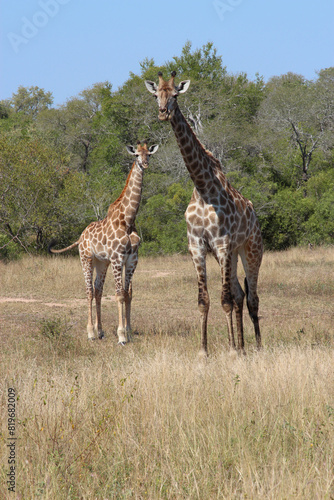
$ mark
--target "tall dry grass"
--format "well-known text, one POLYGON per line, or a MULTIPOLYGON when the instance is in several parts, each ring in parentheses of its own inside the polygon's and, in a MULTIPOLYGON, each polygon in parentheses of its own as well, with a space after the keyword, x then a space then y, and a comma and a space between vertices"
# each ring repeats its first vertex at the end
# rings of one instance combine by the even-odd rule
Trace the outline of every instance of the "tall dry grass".
POLYGON ((334 397, 333 320, 334 260, 333 249, 302 250, 297 249, 282 253, 265 253, 259 284, 261 324, 264 350, 256 353, 251 321, 245 316, 246 358, 228 353, 226 328, 220 305, 220 277, 216 262, 209 260, 208 267, 211 304, 209 327, 209 357, 206 363, 197 359, 199 345, 196 277, 189 257, 141 259, 134 279, 133 326, 138 332, 124 349, 116 345, 117 314, 111 275, 107 279, 103 309, 106 340, 90 343, 85 339, 86 305, 80 266, 77 258, 31 259, 0 266, 1 297, 27 300, 31 302, 0 302, 1 322, 1 452, 1 498, 14 498, 5 485, 8 464, 6 407, 8 387, 14 387, 17 392, 17 498, 76 499, 146 498, 150 499, 169 498, 334 499, 334 397))

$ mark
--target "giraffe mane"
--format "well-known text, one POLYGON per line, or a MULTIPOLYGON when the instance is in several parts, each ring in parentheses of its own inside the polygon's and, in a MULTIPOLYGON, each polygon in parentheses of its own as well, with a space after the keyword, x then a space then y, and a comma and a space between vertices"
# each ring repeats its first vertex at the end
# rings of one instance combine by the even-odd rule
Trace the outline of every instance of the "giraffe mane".
POLYGON ((222 166, 220 161, 215 157, 211 151, 206 148, 205 147, 198 138, 191 126, 182 113, 184 119, 188 125, 193 137, 193 138, 203 152, 204 153, 209 157, 213 165, 214 164, 221 172, 222 170, 222 166))
POLYGON ((124 196, 130 180, 131 174, 135 166, 135 161, 134 161, 130 171, 127 178, 125 185, 120 195, 109 207, 108 211, 108 215, 110 215, 121 202, 124 196))

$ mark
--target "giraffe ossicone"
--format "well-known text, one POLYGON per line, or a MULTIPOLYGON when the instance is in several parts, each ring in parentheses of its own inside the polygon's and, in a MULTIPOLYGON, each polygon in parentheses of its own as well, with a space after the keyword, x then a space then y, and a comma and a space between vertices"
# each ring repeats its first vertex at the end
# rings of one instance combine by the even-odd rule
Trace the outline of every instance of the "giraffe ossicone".
POLYGON ((85 282, 88 301, 88 316, 87 331, 89 339, 104 338, 104 332, 102 328, 101 313, 101 303, 104 283, 109 265, 111 264, 115 282, 116 299, 118 304, 118 342, 122 345, 130 340, 131 327, 132 280, 138 261, 138 249, 141 241, 135 226, 135 219, 140 205, 144 170, 149 166, 149 159, 158 149, 158 144, 147 148, 147 144, 138 142, 137 147, 127 146, 127 150, 135 159, 122 192, 118 199, 109 206, 107 215, 103 220, 95 221, 88 225, 76 242, 65 248, 58 251, 49 246, 50 252, 56 254, 64 252, 78 246, 85 282), (96 321, 93 325, 92 310, 93 297, 95 298, 96 306, 96 321), (94 269, 96 273, 95 281, 93 287, 93 279, 94 269))
POLYGON ((146 89, 156 97, 159 108, 159 120, 170 122, 186 166, 195 187, 188 207, 185 214, 187 224, 188 246, 197 274, 198 284, 198 303, 201 319, 201 353, 207 356, 207 324, 210 302, 207 287, 206 258, 207 252, 212 252, 221 269, 222 285, 221 303, 226 316, 230 347, 244 353, 243 306, 245 291, 248 310, 254 326, 257 348, 261 349, 261 338, 258 314, 259 301, 257 293, 258 276, 263 254, 263 245, 259 223, 252 204, 230 184, 223 172, 220 162, 199 141, 178 106, 177 97, 188 90, 191 81, 185 80, 176 85, 175 80, 176 73, 173 71, 169 80, 164 80, 161 72, 158 73, 159 83, 145 81, 146 89), (237 265, 238 257, 240 255, 246 276, 244 292, 239 283, 237 276, 237 265), (235 309, 238 341, 235 345, 232 315, 235 309))

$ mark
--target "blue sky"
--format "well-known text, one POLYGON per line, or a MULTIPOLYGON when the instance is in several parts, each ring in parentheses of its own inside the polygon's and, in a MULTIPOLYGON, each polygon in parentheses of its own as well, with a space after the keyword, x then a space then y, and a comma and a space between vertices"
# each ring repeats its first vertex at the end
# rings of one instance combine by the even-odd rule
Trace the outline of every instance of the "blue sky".
POLYGON ((301 74, 310 79, 316 78, 316 71, 334 65, 334 0, 271 0, 185 0, 175 1, 120 0, 3 0, 0 5, 1 66, 0 81, 0 100, 11 97, 20 85, 27 86, 35 85, 53 93, 55 105, 63 104, 68 99, 97 82, 109 81, 115 90, 128 79, 130 72, 140 74, 140 62, 147 58, 153 58, 156 64, 162 64, 181 54, 181 50, 187 41, 191 41, 193 50, 212 41, 229 73, 245 72, 252 80, 257 72, 267 80, 272 76, 280 75, 289 71, 301 74))

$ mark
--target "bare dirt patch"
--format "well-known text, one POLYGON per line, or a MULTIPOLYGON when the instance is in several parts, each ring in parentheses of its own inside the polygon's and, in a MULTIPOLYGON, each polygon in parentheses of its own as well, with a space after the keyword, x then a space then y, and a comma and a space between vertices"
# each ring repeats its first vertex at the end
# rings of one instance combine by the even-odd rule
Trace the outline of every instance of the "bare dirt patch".
MULTIPOLYGON (((76 299, 66 300, 62 302, 51 302, 47 301, 47 302, 41 300, 35 299, 22 298, 14 297, 0 297, 0 304, 7 303, 36 303, 50 307, 70 307, 72 308, 78 306, 86 305, 87 301, 86 299, 76 299)), ((115 296, 107 296, 102 298, 102 302, 115 302, 116 300, 115 296)))

